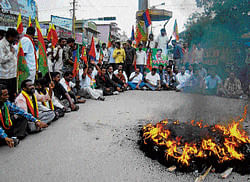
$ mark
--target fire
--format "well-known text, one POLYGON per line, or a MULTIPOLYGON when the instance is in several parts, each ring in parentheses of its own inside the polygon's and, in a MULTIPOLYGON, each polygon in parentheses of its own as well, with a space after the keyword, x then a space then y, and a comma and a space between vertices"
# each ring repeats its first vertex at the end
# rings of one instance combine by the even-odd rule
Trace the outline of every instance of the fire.
MULTIPOLYGON (((215 157, 218 163, 222 163, 226 161, 237 160, 244 160, 245 157, 238 148, 244 144, 249 144, 250 140, 248 136, 246 131, 240 129, 240 125, 246 118, 247 110, 246 106, 244 111, 243 116, 236 121, 234 121, 226 126, 218 124, 213 126, 209 126, 203 123, 203 121, 196 122, 193 120, 189 123, 185 123, 185 125, 196 127, 200 130, 204 130, 205 129, 211 133, 207 136, 203 136, 199 141, 187 142, 185 140, 182 136, 174 136, 174 135, 169 126, 168 120, 162 121, 155 125, 149 124, 143 127, 143 138, 145 146, 150 141, 154 143, 154 145, 160 146, 165 148, 165 154, 166 160, 172 159, 185 166, 190 166, 190 161, 194 158, 202 158, 215 157), (213 136, 217 136, 219 134, 222 136, 219 141, 213 136)), ((175 125, 180 125, 179 120, 172 123, 175 125)))

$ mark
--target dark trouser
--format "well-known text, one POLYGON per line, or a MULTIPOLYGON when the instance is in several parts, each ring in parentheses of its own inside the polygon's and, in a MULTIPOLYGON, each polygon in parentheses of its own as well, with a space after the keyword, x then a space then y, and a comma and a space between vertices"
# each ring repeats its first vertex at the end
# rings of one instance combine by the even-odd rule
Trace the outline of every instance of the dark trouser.
POLYGON ((108 96, 113 95, 114 88, 113 87, 107 88, 108 87, 104 87, 103 90, 103 96, 108 96), (109 89, 109 92, 108 90, 109 89))
POLYGON ((0 79, 0 84, 6 85, 9 93, 9 97, 10 95, 9 100, 12 102, 16 101, 15 100, 17 88, 17 80, 16 78, 13 78, 9 79, 0 79))
MULTIPOLYGON (((11 117, 13 125, 12 126, 9 130, 5 130, 5 132, 9 138, 13 137, 17 137, 19 139, 23 139, 26 135, 27 124, 28 122, 25 118, 21 117, 19 117, 16 119, 13 118, 15 117, 11 117)), ((0 139, 0 144, 4 144, 6 143, 4 139, 0 139)), ((1 124, 0 126, 4 129, 1 124)))
POLYGON ((134 69, 134 66, 131 64, 125 64, 125 68, 124 68, 126 73, 128 77, 129 78, 134 69))
POLYGON ((64 117, 65 113, 63 109, 56 107, 55 108, 55 112, 58 114, 57 117, 64 117))

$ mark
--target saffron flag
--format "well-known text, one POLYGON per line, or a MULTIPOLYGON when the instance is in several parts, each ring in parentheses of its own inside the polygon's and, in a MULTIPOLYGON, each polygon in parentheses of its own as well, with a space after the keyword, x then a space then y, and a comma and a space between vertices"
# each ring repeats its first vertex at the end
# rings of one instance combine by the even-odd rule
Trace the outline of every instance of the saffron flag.
POLYGON ((148 27, 152 24, 149 11, 148 9, 143 13, 143 17, 146 27, 148 27))
POLYGON ((108 45, 107 47, 110 48, 112 43, 110 42, 112 41, 111 38, 111 32, 109 32, 108 45))
POLYGON ((131 39, 132 42, 133 40, 134 42, 135 38, 134 26, 132 26, 131 39))
POLYGON ((174 32, 173 33, 176 39, 177 42, 179 40, 179 36, 178 29, 177 20, 175 20, 174 28, 174 32))
POLYGON ((17 32, 20 34, 22 34, 24 29, 23 26, 22 20, 21 13, 19 13, 17 24, 17 32))
POLYGON ((36 17, 35 22, 36 20, 36 26, 38 41, 39 54, 38 59, 38 70, 42 73, 43 77, 49 70, 48 69, 47 59, 46 48, 44 41, 43 34, 42 36, 41 29, 36 17))
POLYGON ((30 75, 29 73, 29 69, 26 61, 25 58, 24 52, 22 46, 21 41, 19 41, 18 55, 17 58, 17 86, 18 84, 17 90, 18 88, 17 92, 21 89, 21 85, 22 81, 26 80, 29 76, 30 75))
POLYGON ((73 77, 76 77, 79 73, 79 68, 80 62, 79 64, 80 59, 79 46, 78 44, 78 46, 75 58, 74 62, 73 73, 73 77))
POLYGON ((29 23, 28 27, 32 27, 31 15, 30 17, 29 15, 29 23))
POLYGON ((95 46, 94 38, 92 35, 92 39, 89 53, 90 59, 91 60, 92 60, 96 61, 96 57, 95 46))
POLYGON ((49 41, 51 40, 52 44, 52 46, 54 49, 58 41, 58 37, 54 24, 51 25, 50 23, 47 37, 48 42, 49 41))
POLYGON ((86 48, 85 45, 83 45, 82 50, 81 56, 81 60, 83 60, 85 65, 88 65, 87 58, 86 48))

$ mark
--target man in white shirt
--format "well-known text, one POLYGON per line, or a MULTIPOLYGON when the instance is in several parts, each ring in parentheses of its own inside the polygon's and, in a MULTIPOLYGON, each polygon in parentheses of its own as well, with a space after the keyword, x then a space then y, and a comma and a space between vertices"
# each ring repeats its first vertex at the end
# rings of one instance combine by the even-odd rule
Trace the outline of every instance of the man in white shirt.
POLYGON ((78 99, 76 95, 76 91, 75 93, 74 90, 76 86, 76 84, 72 82, 73 78, 73 75, 71 71, 67 71, 64 73, 64 77, 60 80, 60 83, 68 93, 70 96, 75 102, 76 103, 84 103, 87 101, 83 99, 78 99))
POLYGON ((106 65, 108 64, 109 60, 109 54, 108 50, 106 46, 106 43, 104 43, 102 44, 103 58, 103 64, 106 65))
POLYGON ((142 89, 141 88, 146 85, 144 83, 143 80, 143 76, 140 72, 140 69, 138 68, 136 68, 135 72, 131 73, 128 84, 131 89, 133 90, 137 89, 136 90, 142 89))
POLYGON ((186 82, 190 77, 190 75, 185 72, 185 68, 184 65, 181 69, 181 72, 176 75, 177 83, 178 84, 176 88, 179 90, 183 88, 184 88, 186 82))
POLYGON ((80 72, 80 84, 81 88, 79 92, 78 93, 79 96, 84 97, 91 98, 91 99, 104 101, 105 99, 105 97, 103 97, 103 91, 101 90, 95 89, 96 87, 96 79, 95 79, 98 74, 98 72, 101 72, 100 67, 99 69, 98 65, 94 64, 96 68, 95 70, 92 66, 89 67, 87 66, 82 74, 82 69, 80 72))
POLYGON ((58 44, 59 44, 54 50, 54 59, 55 57, 53 67, 53 72, 60 72, 58 73, 62 74, 63 64, 63 51, 64 51, 63 49, 66 45, 67 43, 65 39, 61 38, 60 40, 59 38, 58 44))
POLYGON ((135 57, 136 61, 136 68, 137 66, 140 70, 140 73, 144 74, 143 73, 144 69, 146 66, 147 60, 147 56, 145 51, 141 49, 144 47, 142 46, 144 45, 140 43, 138 46, 139 48, 140 49, 136 51, 136 59, 135 57))
POLYGON ((10 101, 14 102, 15 98, 16 89, 16 85, 17 63, 17 55, 16 51, 13 46, 14 42, 17 41, 18 37, 18 32, 14 29, 10 28, 12 29, 8 29, 5 36, 0 42, 0 84, 2 84, 6 86, 9 92, 10 96, 10 101))
POLYGON ((149 89, 153 91, 158 90, 160 90, 161 86, 160 81, 160 77, 158 73, 157 74, 157 70, 156 68, 152 68, 152 71, 147 74, 146 77, 146 82, 145 86, 149 88, 149 89))
POLYGON ((167 36, 166 31, 165 29, 161 29, 161 34, 157 37, 156 42, 156 48, 161 49, 163 54, 166 55, 167 55, 167 49, 168 45, 171 39, 170 37, 170 40, 169 40, 167 36))
POLYGON ((21 40, 22 45, 25 56, 26 61, 29 68, 29 70, 30 76, 28 78, 30 81, 31 79, 34 84, 36 73, 37 57, 36 53, 35 44, 33 39, 36 31, 34 27, 28 27, 27 30, 26 34, 21 40))
POLYGON ((154 39, 154 35, 152 33, 151 35, 150 33, 149 38, 147 45, 147 48, 152 48, 150 49, 156 48, 156 43, 154 39))

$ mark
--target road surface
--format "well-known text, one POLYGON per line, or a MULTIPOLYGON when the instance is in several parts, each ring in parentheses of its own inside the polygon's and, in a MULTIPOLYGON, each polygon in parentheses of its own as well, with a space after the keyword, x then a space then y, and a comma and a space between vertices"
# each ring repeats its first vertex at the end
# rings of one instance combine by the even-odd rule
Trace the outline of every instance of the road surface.
MULTIPOLYGON (((133 182, 186 182, 193 181, 198 174, 168 173, 166 168, 157 162, 145 157, 144 153, 140 151, 137 142, 139 138, 139 128, 143 125, 149 122, 155 122, 166 118, 183 120, 200 119, 212 122, 222 120, 227 120, 240 115, 246 102, 242 100, 229 99, 207 96, 201 96, 172 92, 129 91, 118 96, 107 97, 105 102, 90 100, 85 104, 80 106, 80 111, 68 114, 63 118, 51 124, 49 128, 44 131, 37 134, 28 136, 17 148, 11 149, 4 146, 0 148, 0 181, 7 182, 97 182, 118 182, 122 181, 133 182)), ((234 173, 224 182, 235 181, 248 181, 250 176, 241 176, 234 173)), ((217 182, 221 181, 218 174, 209 174, 206 181, 217 182)))

